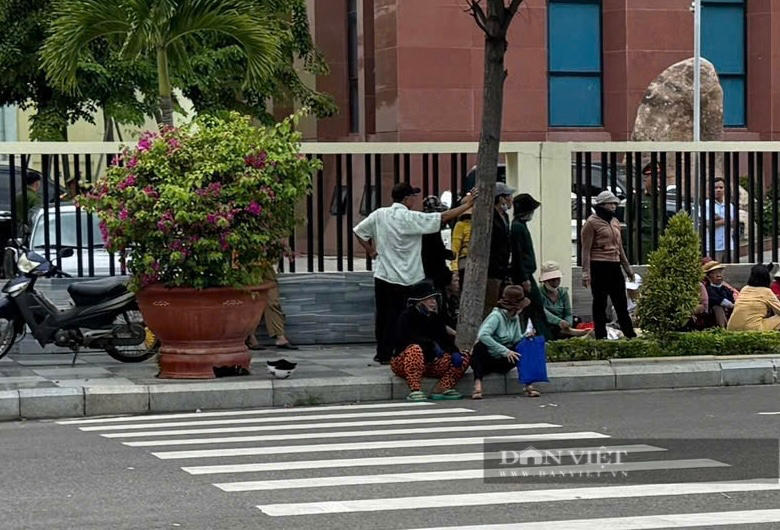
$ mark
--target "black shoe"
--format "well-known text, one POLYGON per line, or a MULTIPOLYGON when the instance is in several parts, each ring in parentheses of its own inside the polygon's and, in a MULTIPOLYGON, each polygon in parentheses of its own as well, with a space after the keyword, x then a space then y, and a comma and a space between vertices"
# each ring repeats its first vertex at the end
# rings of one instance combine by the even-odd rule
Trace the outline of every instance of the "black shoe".
POLYGON ((388 359, 381 359, 377 354, 373 359, 373 361, 380 364, 381 365, 390 365, 391 363, 392 362, 388 359))

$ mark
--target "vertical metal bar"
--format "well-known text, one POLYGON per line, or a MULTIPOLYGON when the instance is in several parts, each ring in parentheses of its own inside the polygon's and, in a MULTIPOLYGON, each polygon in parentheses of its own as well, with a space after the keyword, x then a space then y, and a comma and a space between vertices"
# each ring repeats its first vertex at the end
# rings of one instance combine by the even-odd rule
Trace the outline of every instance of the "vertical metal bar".
POLYGON ((667 225, 668 218, 667 201, 667 161, 666 152, 660 152, 659 157, 660 170, 659 179, 659 221, 659 235, 663 233, 667 225))
POLYGON ((458 159, 457 154, 452 153, 450 156, 450 170, 451 168, 450 177, 450 181, 451 203, 450 207, 452 208, 457 206, 457 190, 458 186, 457 183, 458 179, 457 174, 457 169, 458 159))
POLYGON ((732 215, 731 194, 731 152, 723 152, 724 160, 724 194, 725 216, 725 225, 726 229, 724 239, 725 262, 732 263, 732 248, 731 241, 732 225, 734 220, 732 215))
POLYGON ((347 210, 347 229, 349 232, 347 240, 347 271, 354 271, 354 234, 352 233, 353 225, 353 154, 346 154, 346 178, 347 198, 346 202, 347 210))
POLYGON ((658 194, 658 190, 659 178, 657 165, 658 161, 656 152, 651 152, 651 217, 652 225, 651 238, 652 246, 650 250, 654 250, 657 249, 659 236, 659 220, 658 203, 659 199, 658 194))
MULTIPOLYGON (((740 208, 740 154, 735 152, 732 156, 733 166, 733 185, 735 209, 739 216, 740 208)), ((741 238, 740 221, 738 216, 737 225, 737 229, 733 231, 734 258, 732 262, 735 263, 739 263, 741 259, 741 238)))
POLYGON ((49 175, 50 169, 49 167, 50 159, 49 155, 42 155, 43 179, 42 185, 43 207, 44 246, 45 244, 44 252, 46 260, 51 262, 50 247, 49 218, 48 214, 49 192, 49 175))
POLYGON ((758 152, 756 155, 756 168, 757 190, 756 203, 757 215, 757 226, 759 227, 757 241, 757 262, 764 262, 764 187, 763 183, 764 179, 764 153, 758 152))
POLYGON ((697 204, 695 208, 696 213, 699 217, 698 224, 700 236, 700 240, 702 244, 702 253, 706 252, 706 223, 701 221, 705 214, 705 209, 706 193, 705 195, 707 174, 706 170, 707 166, 707 154, 704 152, 699 152, 697 158, 698 162, 697 195, 697 204))
POLYGON ((583 198, 582 194, 583 178, 583 156, 582 152, 576 152, 575 159, 575 164, 576 186, 575 192, 576 227, 576 238, 577 242, 576 261, 579 267, 582 263, 582 252, 580 235, 583 224, 583 198))
POLYGON ((709 198, 707 203, 709 206, 704 213, 706 221, 708 240, 707 248, 711 251, 707 254, 715 259, 716 246, 715 242, 716 238, 715 202, 715 153, 709 153, 707 171, 708 176, 706 192, 709 198))
MULTIPOLYGON (((306 199, 307 219, 307 272, 314 272, 314 200, 312 194, 308 194, 306 199)), ((312 155, 307 155, 307 159, 312 160, 312 155)))
POLYGON ((404 166, 404 181, 407 183, 411 183, 411 159, 410 154, 404 152, 403 156, 404 166))
POLYGON ((464 187, 459 194, 465 197, 467 193, 471 191, 465 188, 466 184, 466 177, 469 173, 468 159, 468 155, 465 153, 460 153, 460 180, 464 187))
POLYGON ((60 170, 60 156, 54 156, 54 183, 55 195, 54 199, 55 203, 54 205, 55 213, 55 245, 56 255, 60 254, 62 243, 62 227, 60 201, 60 179, 61 175, 60 170))
POLYGON ((635 152, 634 155, 635 168, 634 166, 635 174, 631 177, 635 179, 636 198, 635 202, 636 208, 634 213, 636 230, 636 246, 637 250, 636 259, 636 263, 641 263, 643 259, 644 246, 642 220, 642 202, 645 191, 643 186, 644 182, 644 177, 642 173, 642 156, 640 152, 635 152))
POLYGON ((422 155, 422 189, 423 197, 427 197, 429 194, 429 156, 427 153, 422 155))
MULTIPOLYGON (((366 201, 365 205, 366 215, 370 215, 374 210, 372 198, 372 177, 371 154, 365 154, 364 157, 365 183, 365 192, 364 194, 366 201)), ((368 271, 372 270, 372 260, 370 256, 366 256, 366 267, 368 271)))
POLYGON ((393 180, 394 184, 400 183, 400 175, 401 167, 400 154, 397 153, 393 155, 394 168, 393 175, 393 180))
POLYGON ((382 208, 382 159, 380 154, 374 154, 374 165, 375 189, 375 205, 374 209, 382 208))
POLYGON ((692 154, 689 152, 684 152, 684 170, 685 204, 685 210, 691 214, 692 208, 692 159, 691 161, 692 154))
MULTIPOLYGON (((20 214, 17 210, 16 205, 17 192, 16 191, 16 179, 17 181, 15 156, 12 153, 9 157, 9 187, 11 215, 11 238, 15 240, 17 237, 17 231, 19 223, 20 214)), ((3 271, 6 273, 6 277, 10 278, 10 271, 3 271)), ((25 186, 23 180, 20 185, 23 189, 25 186)))
MULTIPOLYGON (((82 231, 84 228, 81 212, 78 201, 75 201, 76 241, 77 274, 79 277, 83 276, 83 238, 82 231)), ((74 165, 74 183, 77 196, 80 192, 80 186, 81 172, 79 156, 78 154, 73 155, 74 165)), ((91 225, 86 226, 91 230, 91 225)))
POLYGON ((601 189, 604 190, 608 189, 608 171, 607 152, 600 152, 601 166, 601 189))
POLYGON ((633 180, 633 156, 629 151, 626 155, 626 209, 624 217, 626 225, 627 241, 626 240, 628 258, 631 263, 637 263, 638 259, 635 248, 634 225, 634 206, 635 202, 633 180))
POLYGON ((324 197, 324 172, 322 164, 323 160, 323 155, 317 155, 317 158, 320 162, 321 166, 317 173, 317 220, 318 266, 318 272, 325 272, 325 242, 324 197))
POLYGON ((289 238, 288 243, 291 255, 289 261, 289 270, 292 274, 296 272, 296 262, 297 258, 296 253, 296 231, 294 226, 289 238))
POLYGON ((343 203, 342 196, 343 184, 342 173, 343 169, 342 154, 336 154, 336 190, 337 204, 336 208, 337 222, 337 271, 341 272, 344 270, 343 257, 343 241, 344 235, 343 216, 344 212, 342 207, 343 203))
POLYGON ((432 190, 434 195, 438 196, 440 195, 439 174, 439 153, 435 153, 431 155, 432 157, 432 175, 433 179, 432 190))
MULTIPOLYGON (((93 214, 88 211, 86 218, 88 228, 87 233, 87 261, 88 259, 87 268, 88 276, 94 276, 94 236, 93 231, 91 228, 93 224, 93 214)), ((93 180, 92 175, 91 155, 87 154, 85 157, 85 174, 87 183, 91 184, 93 180)), ((105 245, 106 242, 101 242, 105 245)))
POLYGON ((754 153, 748 153, 748 195, 749 207, 748 212, 749 220, 748 235, 749 233, 748 252, 750 257, 749 262, 754 263, 756 262, 756 250, 755 239, 756 235, 755 230, 755 207, 754 203, 755 199, 755 166, 754 153))
MULTIPOLYGON (((115 273, 115 266, 114 262, 115 258, 115 254, 112 252, 108 252, 109 264, 109 275, 114 277, 115 273)), ((109 165, 113 165, 117 155, 111 155, 109 159, 110 161, 109 165)), ((122 165, 121 159, 119 164, 122 165)))
POLYGON ((682 178, 682 156, 680 152, 675 152, 675 191, 676 189, 675 210, 679 212, 682 208, 683 193, 682 178))
POLYGON ((609 165, 610 173, 610 186, 613 193, 617 194, 617 152, 610 152, 610 161, 609 165))
POLYGON ((771 171, 772 203, 772 261, 776 264, 778 261, 778 200, 780 199, 778 185, 778 153, 774 151, 771 155, 771 171))
POLYGON ((592 193, 591 195, 592 187, 592 156, 590 152, 585 152, 585 195, 586 199, 585 204, 588 210, 588 215, 590 215, 590 211, 592 207, 592 193))

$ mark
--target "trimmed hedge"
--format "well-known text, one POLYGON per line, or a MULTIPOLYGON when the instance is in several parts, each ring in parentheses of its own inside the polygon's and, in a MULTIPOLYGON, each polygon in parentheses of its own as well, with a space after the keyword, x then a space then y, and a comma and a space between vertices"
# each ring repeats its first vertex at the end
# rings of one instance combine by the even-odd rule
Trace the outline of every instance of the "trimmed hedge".
POLYGON ((662 340, 652 337, 645 337, 629 340, 572 339, 550 342, 547 348, 548 362, 582 361, 604 360, 624 358, 666 357, 712 355, 745 355, 780 354, 780 332, 729 332, 721 330, 667 334, 662 340))

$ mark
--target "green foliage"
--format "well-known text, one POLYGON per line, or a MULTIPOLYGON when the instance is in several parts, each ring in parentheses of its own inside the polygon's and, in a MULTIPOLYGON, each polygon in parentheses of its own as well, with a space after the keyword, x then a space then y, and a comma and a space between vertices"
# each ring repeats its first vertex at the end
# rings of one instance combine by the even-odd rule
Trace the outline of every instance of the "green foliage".
POLYGON ((578 361, 590 361, 629 358, 663 357, 717 355, 759 355, 780 353, 780 332, 729 332, 722 330, 666 334, 662 339, 644 338, 612 341, 589 339, 575 339, 550 342, 547 351, 548 361, 553 362, 578 361))
POLYGON ((690 319, 698 302, 702 277, 699 252, 700 242, 692 220, 686 212, 679 212, 670 221, 668 226, 660 239, 658 249, 650 254, 648 272, 642 286, 637 310, 641 327, 644 331, 661 335, 678 330, 690 319))
POLYGON ((107 247, 112 251, 126 254, 135 289, 154 283, 161 283, 169 287, 189 287, 202 288, 225 286, 239 287, 259 284, 282 255, 284 243, 296 224, 295 205, 311 188, 311 173, 320 167, 317 160, 311 161, 299 154, 300 134, 293 131, 299 113, 272 127, 258 128, 251 125, 248 117, 229 112, 224 118, 202 116, 181 129, 165 128, 161 134, 145 132, 134 149, 126 149, 120 159, 78 204, 98 214, 107 247))
POLYGON ((36 110, 32 117, 31 136, 34 140, 65 140, 66 126, 82 118, 92 123, 95 111, 103 107, 107 114, 123 123, 142 124, 145 115, 150 113, 155 106, 143 102, 149 99, 137 98, 138 93, 147 94, 156 87, 150 63, 141 61, 125 62, 119 61, 116 53, 109 48, 105 40, 96 40, 89 46, 90 58, 76 62, 76 76, 79 95, 70 94, 52 87, 47 81, 41 64, 40 51, 52 20, 53 0, 6 0, 0 4, 0 66, 0 105, 17 105, 24 109, 35 106, 36 110))

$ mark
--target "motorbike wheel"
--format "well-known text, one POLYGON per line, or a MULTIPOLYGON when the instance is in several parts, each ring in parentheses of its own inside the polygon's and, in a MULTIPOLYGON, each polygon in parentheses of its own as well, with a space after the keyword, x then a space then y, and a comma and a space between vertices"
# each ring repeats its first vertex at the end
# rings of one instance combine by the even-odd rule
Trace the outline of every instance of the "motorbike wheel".
POLYGON ((127 331, 127 322, 129 319, 130 324, 140 324, 143 328, 143 332, 138 335, 138 340, 136 344, 128 345, 110 345, 105 348, 106 353, 113 358, 121 362, 130 363, 142 362, 156 355, 159 349, 159 341, 149 339, 150 335, 154 338, 154 336, 151 332, 144 324, 142 314, 138 311, 128 311, 126 314, 120 315, 114 320, 114 328, 123 331, 127 331))
POLYGON ((0 319, 0 360, 8 353, 15 342, 17 333, 15 325, 13 321, 5 319, 0 319))

